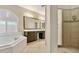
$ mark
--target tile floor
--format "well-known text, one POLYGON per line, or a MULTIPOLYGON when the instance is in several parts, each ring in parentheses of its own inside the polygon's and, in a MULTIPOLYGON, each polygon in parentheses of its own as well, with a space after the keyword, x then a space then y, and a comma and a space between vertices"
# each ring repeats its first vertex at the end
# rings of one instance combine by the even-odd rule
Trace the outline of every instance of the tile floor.
POLYGON ((28 43, 26 48, 25 51, 27 53, 46 53, 47 52, 47 48, 45 46, 45 40, 43 39, 41 40, 39 40, 34 42, 28 43))
POLYGON ((59 53, 79 53, 79 49, 73 48, 67 48, 59 47, 58 50, 59 53))
MULTIPOLYGON (((26 49, 23 51, 26 53, 47 53, 47 49, 45 45, 45 40, 43 39, 44 40, 39 40, 34 42, 28 43, 26 49)), ((79 49, 71 48, 66 48, 60 47, 57 49, 57 53, 79 53, 79 49)))

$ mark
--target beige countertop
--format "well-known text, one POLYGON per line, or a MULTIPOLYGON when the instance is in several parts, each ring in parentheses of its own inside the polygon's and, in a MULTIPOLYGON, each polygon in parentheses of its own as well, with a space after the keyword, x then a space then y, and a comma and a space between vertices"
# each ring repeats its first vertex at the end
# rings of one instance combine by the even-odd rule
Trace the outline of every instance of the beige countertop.
POLYGON ((23 31, 28 32, 39 31, 45 31, 45 29, 28 29, 27 31, 27 29, 23 31))

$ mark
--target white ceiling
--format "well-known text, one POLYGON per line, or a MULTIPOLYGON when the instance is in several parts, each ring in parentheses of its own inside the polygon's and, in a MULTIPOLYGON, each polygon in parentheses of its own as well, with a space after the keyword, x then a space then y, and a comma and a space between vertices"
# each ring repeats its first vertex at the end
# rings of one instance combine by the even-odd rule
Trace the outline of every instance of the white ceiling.
POLYGON ((19 6, 30 10, 36 12, 40 14, 45 15, 45 8, 40 5, 21 5, 19 6))
MULTIPOLYGON (((45 15, 45 7, 42 7, 42 5, 18 5, 21 7, 31 10, 40 14, 45 15)), ((67 9, 71 9, 79 7, 79 5, 58 5, 58 8, 67 9)))

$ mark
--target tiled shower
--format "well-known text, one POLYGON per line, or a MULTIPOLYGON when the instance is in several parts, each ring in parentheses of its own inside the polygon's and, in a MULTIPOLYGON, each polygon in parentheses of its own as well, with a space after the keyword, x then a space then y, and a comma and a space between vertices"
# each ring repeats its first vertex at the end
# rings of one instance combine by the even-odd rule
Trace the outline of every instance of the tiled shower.
POLYGON ((63 14, 62 19, 63 17, 62 25, 63 23, 62 28, 62 44, 64 47, 68 47, 79 48, 79 8, 76 8, 72 9, 65 9, 63 10, 63 14))

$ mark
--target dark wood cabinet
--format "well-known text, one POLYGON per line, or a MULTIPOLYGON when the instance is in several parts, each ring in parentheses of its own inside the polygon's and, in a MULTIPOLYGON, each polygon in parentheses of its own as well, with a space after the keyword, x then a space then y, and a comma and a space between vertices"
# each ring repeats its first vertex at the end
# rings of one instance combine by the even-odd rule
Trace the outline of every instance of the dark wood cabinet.
POLYGON ((37 39, 37 32, 26 32, 28 33, 24 32, 24 35, 27 36, 27 43, 34 41, 38 40, 37 39))
POLYGON ((45 31, 41 31, 40 33, 39 31, 39 39, 45 39, 45 31))
POLYGON ((39 39, 45 39, 45 31, 24 31, 24 36, 28 37, 27 38, 27 43, 35 41, 39 39), (39 34, 38 36, 36 35, 39 34), (38 39, 38 37, 39 37, 39 38, 38 39))

